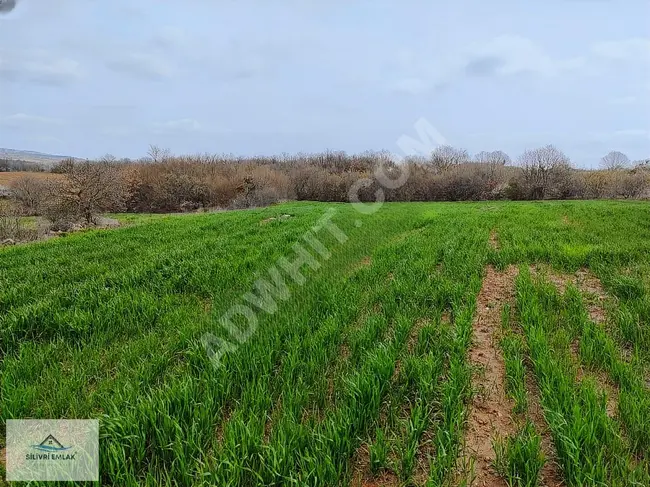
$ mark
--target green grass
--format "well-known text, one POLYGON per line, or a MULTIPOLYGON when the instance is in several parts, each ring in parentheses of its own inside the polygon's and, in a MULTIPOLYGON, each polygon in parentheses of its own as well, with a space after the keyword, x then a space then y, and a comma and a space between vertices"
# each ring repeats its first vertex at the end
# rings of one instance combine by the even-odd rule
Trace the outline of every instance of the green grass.
MULTIPOLYGON (((476 300, 486 265, 521 267, 516 300, 505 314, 503 345, 508 389, 519 415, 529 404, 524 381, 527 363, 534 375, 567 485, 648 485, 648 391, 643 375, 650 358, 649 319, 650 215, 646 202, 581 202, 386 204, 376 215, 364 216, 345 204, 290 203, 259 210, 185 215, 118 215, 124 228, 86 232, 44 242, 0 249, 0 414, 3 420, 15 418, 100 418, 101 485, 348 485, 358 473, 360 453, 368 451, 367 475, 391 473, 404 484, 448 485, 455 481, 471 396, 471 367, 467 359, 476 300), (543 262, 566 274, 585 267, 600 277, 612 301, 607 327, 591 324, 577 289, 563 294, 527 275, 528 264, 543 262), (240 343, 220 323, 222 315, 236 303, 256 309, 268 299, 258 280, 274 283, 273 267, 288 286, 274 313, 258 311, 256 329, 240 343), (584 366, 606 374, 621 388, 617 416, 607 417, 603 396, 594 384, 579 381, 568 350, 575 338, 580 338, 579 358, 584 366), (317 235, 331 257, 323 258, 303 239, 330 207, 336 211, 332 221, 348 235, 344 244, 323 229, 317 235), (318 264, 302 266, 303 286, 288 277, 280 259, 295 260, 297 241, 312 253, 318 264), (232 345, 216 369, 201 340, 207 332, 232 345), (498 232, 500 249, 491 249, 488 243, 490 231, 498 232), (247 292, 259 296, 251 302, 243 298, 247 292), (514 333, 510 314, 521 331, 514 333)), ((501 446, 502 473, 514 485, 533 485, 541 459, 537 433, 526 426, 501 446)), ((245 323, 236 319, 242 338, 245 323)))
POLYGON ((523 337, 513 332, 510 320, 511 309, 509 303, 503 307, 502 314, 502 336, 500 341, 500 345, 502 350, 506 369, 506 388, 508 393, 514 401, 513 413, 518 414, 522 414, 526 412, 528 407, 528 399, 526 387, 526 374, 525 359, 526 355, 525 344, 523 337))
POLYGON ((524 487, 536 487, 539 483, 539 474, 546 460, 541 449, 541 438, 532 423, 528 422, 513 436, 508 438, 495 440, 494 445, 496 456, 495 466, 497 470, 506 480, 509 486, 524 487))

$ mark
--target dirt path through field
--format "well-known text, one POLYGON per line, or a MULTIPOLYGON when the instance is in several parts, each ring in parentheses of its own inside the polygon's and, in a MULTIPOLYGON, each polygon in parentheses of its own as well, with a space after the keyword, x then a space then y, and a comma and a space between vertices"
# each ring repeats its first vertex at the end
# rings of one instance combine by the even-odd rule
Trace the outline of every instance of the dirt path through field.
POLYGON ((514 424, 511 417, 512 402, 505 392, 505 363, 498 345, 498 332, 500 328, 503 305, 514 300, 514 282, 518 272, 516 267, 510 266, 504 272, 499 272, 489 265, 484 279, 482 288, 477 298, 477 309, 473 327, 473 343, 469 353, 470 362, 479 370, 474 380, 481 387, 472 402, 467 429, 463 464, 468 466, 473 459, 473 471, 470 475, 472 486, 506 486, 505 482, 495 471, 492 465, 495 457, 492 442, 498 436, 506 436, 514 433, 514 424))

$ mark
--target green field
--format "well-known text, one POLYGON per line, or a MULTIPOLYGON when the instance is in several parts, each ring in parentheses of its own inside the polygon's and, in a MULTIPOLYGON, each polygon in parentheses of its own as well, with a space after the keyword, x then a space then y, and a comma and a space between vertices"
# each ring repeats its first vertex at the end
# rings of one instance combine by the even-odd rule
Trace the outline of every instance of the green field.
POLYGON ((640 202, 406 203, 385 204, 376 214, 365 216, 346 204, 292 203, 256 210, 158 217, 128 217, 125 228, 75 234, 45 242, 0 249, 0 411, 4 438, 4 420, 16 418, 100 418, 100 484, 117 486, 382 485, 469 485, 496 474, 512 485, 547 485, 650 486, 650 205, 640 202), (486 439, 495 458, 474 458, 475 431, 491 431, 476 418, 482 404, 499 403, 504 429, 486 439), (231 320, 238 328, 226 330, 221 318, 235 305, 255 311, 255 325, 238 315, 231 320), (499 360, 484 371, 480 346, 499 360), (492 386, 505 389, 506 403, 490 393, 492 386), (335 227, 321 224, 330 210, 335 227), (307 264, 289 269, 300 255, 307 264))

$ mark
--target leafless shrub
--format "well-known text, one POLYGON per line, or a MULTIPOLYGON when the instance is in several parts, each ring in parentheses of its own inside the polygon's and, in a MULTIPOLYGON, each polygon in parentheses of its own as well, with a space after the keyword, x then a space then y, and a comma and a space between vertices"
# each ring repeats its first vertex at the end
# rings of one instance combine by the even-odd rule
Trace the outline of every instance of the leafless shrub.
POLYGON ((650 159, 644 159, 640 160, 637 160, 630 164, 633 166, 633 171, 646 171, 646 172, 650 171, 650 159))
POLYGON ((62 160, 59 162, 53 165, 49 172, 56 174, 63 174, 70 170, 71 167, 75 165, 75 160, 71 158, 67 158, 62 160))
POLYGON ((438 176, 439 186, 439 192, 436 199, 443 200, 457 201, 466 200, 479 200, 496 199, 501 197, 500 192, 505 181, 505 172, 502 166, 496 166, 493 164, 484 164, 466 163, 455 167, 438 176))
POLYGON ((68 161, 62 167, 64 179, 52 183, 52 187, 44 213, 51 221, 63 224, 83 219, 86 224, 91 224, 100 212, 111 211, 121 211, 124 207, 126 195, 124 183, 120 169, 117 165, 106 162, 86 162, 68 161))
POLYGON ((193 177, 193 175, 179 171, 172 171, 163 175, 159 189, 161 205, 166 208, 170 208, 175 210, 182 209, 180 210, 197 209, 206 206, 208 199, 208 192, 207 184, 199 178, 193 177))
POLYGON ((165 162, 167 160, 171 157, 171 150, 157 146, 158 145, 150 145, 148 150, 147 155, 153 163, 165 162))
POLYGON ((262 187, 247 194, 241 194, 233 200, 230 206, 235 209, 261 207, 268 206, 283 201, 275 188, 271 187, 266 188, 262 187))
POLYGON ((238 172, 241 178, 241 183, 238 187, 238 196, 232 201, 232 206, 236 208, 267 206, 288 199, 289 195, 290 181, 289 177, 267 166, 253 167, 242 167, 238 172))
POLYGON ((16 206, 23 215, 30 216, 37 215, 41 213, 43 207, 46 203, 47 199, 51 192, 51 183, 46 180, 32 176, 25 176, 11 183, 10 188, 11 197, 16 204, 16 206))
POLYGON ((543 199, 546 197, 559 197, 561 196, 550 191, 553 187, 557 187, 557 183, 570 174, 571 167, 569 158, 561 151, 552 145, 531 150, 527 150, 518 158, 518 163, 522 171, 519 185, 527 199, 543 199))
POLYGON ((474 160, 476 163, 483 164, 492 164, 502 166, 512 163, 510 157, 503 151, 498 150, 489 152, 485 151, 480 152, 475 155, 474 160))
POLYGON ((627 199, 634 199, 642 197, 647 193, 649 186, 649 176, 642 172, 625 171, 616 175, 616 197, 627 199))
POLYGON ((627 199, 638 198, 642 198, 650 196, 650 172, 636 170, 626 171, 621 170, 591 171, 584 175, 586 185, 585 198, 622 198, 627 199))
POLYGON ((290 180, 294 188, 297 200, 324 201, 345 201, 347 198, 347 190, 358 177, 351 174, 343 174, 331 173, 321 168, 310 166, 298 168, 290 173, 290 180))
POLYGON ((647 195, 647 178, 631 177, 638 173, 650 174, 642 163, 632 171, 580 171, 572 169, 568 158, 552 145, 527 151, 519 157, 517 166, 509 165, 510 158, 502 151, 480 152, 470 161, 467 151, 447 146, 437 148, 429 158, 409 157, 397 165, 386 152, 370 152, 354 155, 331 151, 320 154, 303 154, 248 158, 213 154, 172 157, 168 151, 151 146, 148 157, 140 161, 119 160, 108 154, 96 163, 64 160, 53 169, 64 176, 61 180, 43 188, 31 183, 21 190, 20 202, 28 214, 43 213, 63 228, 83 219, 87 224, 101 211, 162 212, 193 211, 203 208, 262 206, 289 199, 324 201, 349 201, 349 190, 362 178, 372 182, 360 188, 356 195, 363 202, 374 201, 380 184, 374 181, 373 171, 381 163, 385 173, 397 177, 405 166, 410 175, 406 183, 396 188, 382 188, 385 201, 417 201, 566 198, 637 198, 647 195), (39 203, 38 193, 47 194, 46 204, 39 203))
POLYGON ((585 197, 587 189, 584 173, 570 168, 564 168, 553 174, 550 192, 551 197, 557 199, 581 199, 585 197))
POLYGON ((9 245, 14 243, 34 240, 38 237, 38 233, 37 229, 29 226, 22 215, 20 210, 15 208, 9 201, 0 201, 0 245, 9 245))
POLYGON ((437 172, 443 172, 455 166, 465 163, 469 161, 469 155, 467 151, 463 149, 459 149, 446 145, 437 147, 434 151, 433 151, 429 162, 437 172))

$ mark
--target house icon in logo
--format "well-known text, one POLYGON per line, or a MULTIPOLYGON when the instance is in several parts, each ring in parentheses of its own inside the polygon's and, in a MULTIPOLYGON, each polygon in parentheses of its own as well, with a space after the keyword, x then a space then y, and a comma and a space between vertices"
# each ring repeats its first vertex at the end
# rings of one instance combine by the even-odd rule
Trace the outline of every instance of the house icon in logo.
POLYGON ((38 445, 33 445, 32 447, 38 450, 52 452, 50 451, 64 451, 70 449, 70 447, 64 447, 54 436, 50 434, 38 445))
POLYGON ((53 447, 64 448, 62 444, 52 435, 51 434, 39 445, 42 446, 46 446, 53 447))

